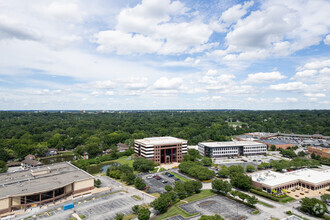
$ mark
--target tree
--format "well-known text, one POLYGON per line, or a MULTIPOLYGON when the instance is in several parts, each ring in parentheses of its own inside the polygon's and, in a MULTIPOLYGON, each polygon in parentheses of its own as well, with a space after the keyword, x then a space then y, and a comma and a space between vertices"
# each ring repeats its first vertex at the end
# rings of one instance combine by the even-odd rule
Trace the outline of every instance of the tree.
POLYGON ((184 182, 184 186, 185 190, 188 195, 192 195, 195 191, 195 187, 193 181, 186 181, 188 182, 184 182))
POLYGON ((305 197, 307 198, 303 198, 300 202, 301 204, 300 208, 301 210, 310 214, 317 217, 320 217, 324 215, 325 212, 326 214, 328 210, 326 204, 322 202, 322 201, 315 198, 310 198, 312 199, 305 197))
POLYGON ((253 172, 255 169, 256 168, 252 165, 247 165, 246 170, 248 172, 253 172))
POLYGON ((321 200, 325 203, 326 203, 330 202, 330 194, 324 194, 321 196, 321 200))
POLYGON ((316 157, 315 153, 312 153, 311 156, 312 159, 316 159, 316 157))
POLYGON ((165 190, 168 192, 172 191, 173 189, 171 185, 165 185, 165 190))
POLYGON ((135 180, 135 175, 132 173, 123 173, 120 178, 122 180, 126 182, 126 184, 130 185, 134 184, 135 180))
POLYGON ((221 177, 223 178, 227 178, 229 175, 229 170, 224 164, 221 168, 220 172, 219 170, 217 174, 221 177))
POLYGON ((231 179, 230 183, 233 184, 231 185, 242 190, 248 191, 249 190, 252 188, 252 181, 251 177, 248 176, 240 173, 241 174, 236 174, 232 176, 231 175, 231 179))
POLYGON ((5 162, 1 160, 0 161, 0 173, 4 173, 7 172, 8 168, 5 162))
POLYGON ((276 146, 275 145, 271 145, 270 149, 271 151, 275 151, 276 150, 276 146))
POLYGON ((117 213, 115 217, 115 220, 123 220, 124 216, 125 215, 121 213, 117 213))
POLYGON ((192 181, 194 186, 195 193, 200 193, 203 185, 202 184, 200 181, 192 181))
POLYGON ((212 159, 207 157, 204 157, 201 161, 204 166, 208 166, 208 167, 212 165, 212 159))
POLYGON ((150 160, 143 158, 136 158, 138 159, 134 160, 133 165, 134 170, 136 170, 142 172, 146 172, 150 171, 154 169, 154 162, 151 160, 150 160))
POLYGON ((212 181, 212 189, 217 192, 221 192, 226 194, 231 191, 232 187, 231 184, 226 181, 221 180, 217 180, 217 179, 212 181))
POLYGON ((149 209, 142 207, 140 207, 138 211, 138 219, 141 220, 148 220, 150 219, 150 215, 151 213, 149 209))
POLYGON ((228 168, 229 170, 229 176, 232 176, 238 174, 243 174, 244 172, 244 168, 242 166, 238 165, 233 165, 228 168))
POLYGON ((303 151, 299 151, 297 155, 299 157, 303 157, 307 154, 303 151))
POLYGON ((132 210, 134 214, 138 214, 138 213, 140 206, 138 205, 134 205, 132 208, 132 210))
POLYGON ((100 179, 94 179, 94 186, 98 188, 100 187, 102 183, 100 179))
POLYGON ((146 185, 143 179, 139 177, 138 177, 136 178, 135 179, 134 184, 137 189, 142 190, 146 187, 146 185))
POLYGON ((258 199, 254 196, 251 197, 250 195, 247 199, 248 204, 253 205, 255 205, 258 201, 258 199))
POLYGON ((151 201, 151 207, 152 207, 156 210, 161 213, 165 213, 169 205, 170 200, 171 202, 171 197, 170 195, 165 193, 166 194, 161 194, 159 198, 155 199, 152 203, 151 201))
POLYGON ((180 182, 182 181, 178 181, 176 182, 175 183, 174 190, 177 194, 180 199, 183 199, 185 196, 186 192, 184 183, 180 182))
POLYGON ((248 195, 244 193, 241 193, 241 191, 238 195, 238 196, 244 203, 244 200, 249 198, 249 195, 248 195))

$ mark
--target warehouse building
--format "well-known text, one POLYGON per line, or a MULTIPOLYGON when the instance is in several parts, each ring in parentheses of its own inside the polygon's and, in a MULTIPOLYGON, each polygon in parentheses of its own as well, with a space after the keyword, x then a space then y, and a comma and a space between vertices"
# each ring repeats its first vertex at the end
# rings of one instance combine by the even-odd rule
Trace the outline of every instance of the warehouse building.
POLYGON ((173 137, 148 137, 150 138, 139 139, 135 140, 134 146, 135 156, 138 157, 142 157, 153 161, 158 164, 165 163, 181 162, 183 158, 183 155, 187 153, 187 141, 185 140, 173 137))
POLYGON ((198 149, 200 153, 202 156, 215 157, 222 157, 243 156, 262 155, 266 155, 266 152, 267 146, 264 144, 251 141, 232 141, 230 142, 204 142, 198 143, 198 149))
POLYGON ((330 170, 317 171, 305 168, 303 169, 285 173, 282 173, 270 171, 265 171, 259 172, 249 175, 252 179, 253 186, 261 189, 270 193, 274 190, 280 193, 283 189, 288 190, 296 189, 301 187, 302 188, 313 190, 319 190, 324 189, 330 186, 330 170))
POLYGON ((270 139, 266 140, 260 140, 256 141, 267 145, 268 149, 269 148, 274 145, 276 148, 277 149, 281 148, 283 149, 292 148, 293 146, 293 144, 291 143, 287 143, 277 139, 270 139))
POLYGON ((33 207, 45 205, 49 203, 53 203, 58 200, 71 196, 88 193, 94 188, 94 177, 86 172, 78 168, 67 162, 63 162, 32 169, 9 173, 0 174, 0 214, 8 213, 17 210, 25 210, 33 207))
POLYGON ((320 157, 329 158, 330 158, 330 148, 316 147, 308 147, 307 150, 308 154, 310 154, 314 153, 316 155, 320 155, 320 157))

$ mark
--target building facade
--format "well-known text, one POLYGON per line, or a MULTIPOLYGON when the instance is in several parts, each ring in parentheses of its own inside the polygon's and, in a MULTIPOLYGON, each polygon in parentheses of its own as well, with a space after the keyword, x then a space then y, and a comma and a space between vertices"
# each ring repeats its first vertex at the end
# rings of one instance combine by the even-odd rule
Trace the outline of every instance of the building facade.
POLYGON ((183 155, 187 153, 187 141, 185 140, 173 137, 148 137, 150 138, 139 139, 135 140, 134 146, 135 156, 138 157, 142 157, 146 159, 152 160, 158 164, 165 163, 181 162, 183 158, 183 155))
POLYGON ((198 143, 198 150, 202 156, 215 157, 224 157, 243 156, 262 155, 266 155, 266 152, 267 146, 264 144, 251 141, 233 141, 229 142, 204 142, 198 143))
POLYGON ((274 190, 280 193, 283 189, 287 190, 296 188, 300 187, 312 190, 318 190, 330 187, 330 181, 329 177, 330 173, 330 170, 318 171, 312 170, 305 168, 306 169, 298 170, 286 173, 282 173, 270 171, 263 171, 255 173, 249 175, 252 179, 252 185, 265 191, 270 193, 274 190))
POLYGON ((0 190, 0 215, 8 214, 16 210, 25 210, 33 207, 46 205, 66 197, 89 193, 94 187, 94 177, 86 172, 76 167, 69 163, 65 162, 50 165, 46 165, 38 168, 27 170, 10 173, 5 173, 0 175, 0 181, 1 185, 0 190))

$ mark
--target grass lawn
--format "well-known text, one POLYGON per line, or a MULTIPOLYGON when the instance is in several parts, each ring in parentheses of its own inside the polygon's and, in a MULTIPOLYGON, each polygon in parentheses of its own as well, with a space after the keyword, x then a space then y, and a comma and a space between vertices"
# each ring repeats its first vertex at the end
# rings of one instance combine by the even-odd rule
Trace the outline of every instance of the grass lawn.
POLYGON ((182 200, 189 202, 191 202, 203 199, 211 196, 216 195, 216 193, 215 193, 211 190, 202 190, 200 193, 196 194, 193 195, 182 200))
POLYGON ((274 206, 270 204, 260 201, 258 201, 258 203, 263 205, 267 207, 273 208, 274 206))
MULTIPOLYGON (((125 165, 125 164, 131 167, 133 167, 133 161, 135 161, 131 159, 127 159, 131 156, 124 156, 122 157, 121 157, 115 160, 111 161, 112 162, 116 162, 122 164, 120 165, 125 165)), ((132 159, 132 156, 131 157, 132 159)))
POLYGON ((173 176, 183 181, 184 182, 186 182, 190 180, 177 174, 173 172, 169 172, 169 173, 175 175, 173 176))
POLYGON ((289 196, 286 197, 279 200, 281 201, 278 202, 283 203, 287 203, 293 201, 295 201, 295 199, 289 196))
POLYGON ((191 215, 186 212, 180 208, 175 205, 171 207, 167 210, 167 212, 157 217, 156 220, 159 220, 174 216, 179 215, 180 215, 187 218, 188 217, 194 216, 199 214, 200 213, 196 213, 191 215))
POLYGON ((152 193, 149 195, 155 196, 153 197, 159 198, 160 196, 160 194, 158 193, 152 193))
POLYGON ((130 214, 125 216, 124 216, 123 220, 130 220, 136 217, 136 215, 134 214, 130 214))
POLYGON ((254 210, 251 214, 255 215, 260 213, 260 211, 258 210, 254 210))
POLYGON ((179 205, 185 204, 187 202, 192 202, 195 201, 203 199, 211 196, 216 195, 215 193, 210 190, 202 190, 199 194, 195 194, 189 197, 188 197, 177 203, 168 209, 167 212, 157 217, 156 220, 164 219, 170 217, 178 215, 180 215, 184 217, 189 217, 194 216, 199 214, 200 213, 195 213, 191 215, 189 214, 179 207, 179 205), (183 201, 187 201, 185 202, 183 201))
POLYGON ((142 200, 142 198, 136 195, 133 195, 132 197, 138 200, 142 200))

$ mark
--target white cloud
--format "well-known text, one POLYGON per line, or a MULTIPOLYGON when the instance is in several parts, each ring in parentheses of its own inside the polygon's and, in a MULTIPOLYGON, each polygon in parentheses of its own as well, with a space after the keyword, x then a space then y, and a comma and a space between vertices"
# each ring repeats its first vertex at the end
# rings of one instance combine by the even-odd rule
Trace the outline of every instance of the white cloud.
POLYGON ((296 92, 300 92, 308 89, 308 85, 305 84, 301 82, 290 82, 286 83, 278 84, 274 85, 270 85, 270 89, 279 91, 296 92))
POLYGON ((170 78, 170 79, 166 77, 163 77, 159 79, 154 83, 153 87, 158 90, 176 90, 180 88, 183 82, 184 81, 180 78, 170 78))
POLYGON ((218 43, 208 43, 209 38, 212 34, 212 30, 198 18, 192 19, 189 21, 173 22, 172 20, 177 16, 185 15, 187 10, 182 3, 178 1, 162 0, 144 0, 139 4, 132 8, 126 8, 121 11, 118 17, 118 22, 115 30, 102 31, 94 35, 95 42, 99 44, 98 50, 102 52, 115 52, 119 54, 142 54, 155 53, 167 55, 169 54, 190 53, 202 52, 218 45, 218 43))
POLYGON ((201 97, 196 99, 196 101, 205 102, 217 102, 226 100, 227 99, 221 96, 208 96, 206 97, 201 97))
POLYGON ((226 37, 227 52, 228 54, 225 60, 244 60, 263 59, 270 56, 285 56, 297 51, 320 43, 324 35, 327 34, 330 27, 330 21, 328 18, 328 11, 330 11, 330 2, 323 0, 300 0, 296 1, 290 0, 278 0, 275 5, 273 1, 266 1, 262 2, 260 9, 253 11, 245 18, 238 20, 226 37))
POLYGON ((261 72, 253 74, 249 74, 247 79, 243 82, 248 83, 268 83, 280 80, 286 78, 286 76, 282 75, 280 72, 276 71, 274 72, 261 72))
POLYGON ((318 71, 314 70, 306 69, 308 70, 304 70, 302 71, 296 72, 295 76, 292 78, 298 80, 305 79, 309 77, 313 77, 317 72, 318 71))
POLYGON ((330 33, 329 36, 328 34, 324 40, 323 39, 324 44, 329 45, 330 47, 330 33))
POLYGON ((112 96, 114 95, 114 91, 106 91, 105 95, 112 96))
POLYGON ((230 25, 237 22, 240 18, 244 16, 249 11, 247 11, 254 3, 253 1, 249 1, 242 4, 244 5, 240 4, 235 5, 224 12, 222 14, 219 20, 219 21, 212 23, 211 26, 215 31, 220 32, 225 32, 230 25))
POLYGON ((305 93, 304 96, 309 97, 319 98, 322 97, 326 97, 326 95, 322 93, 305 93))

